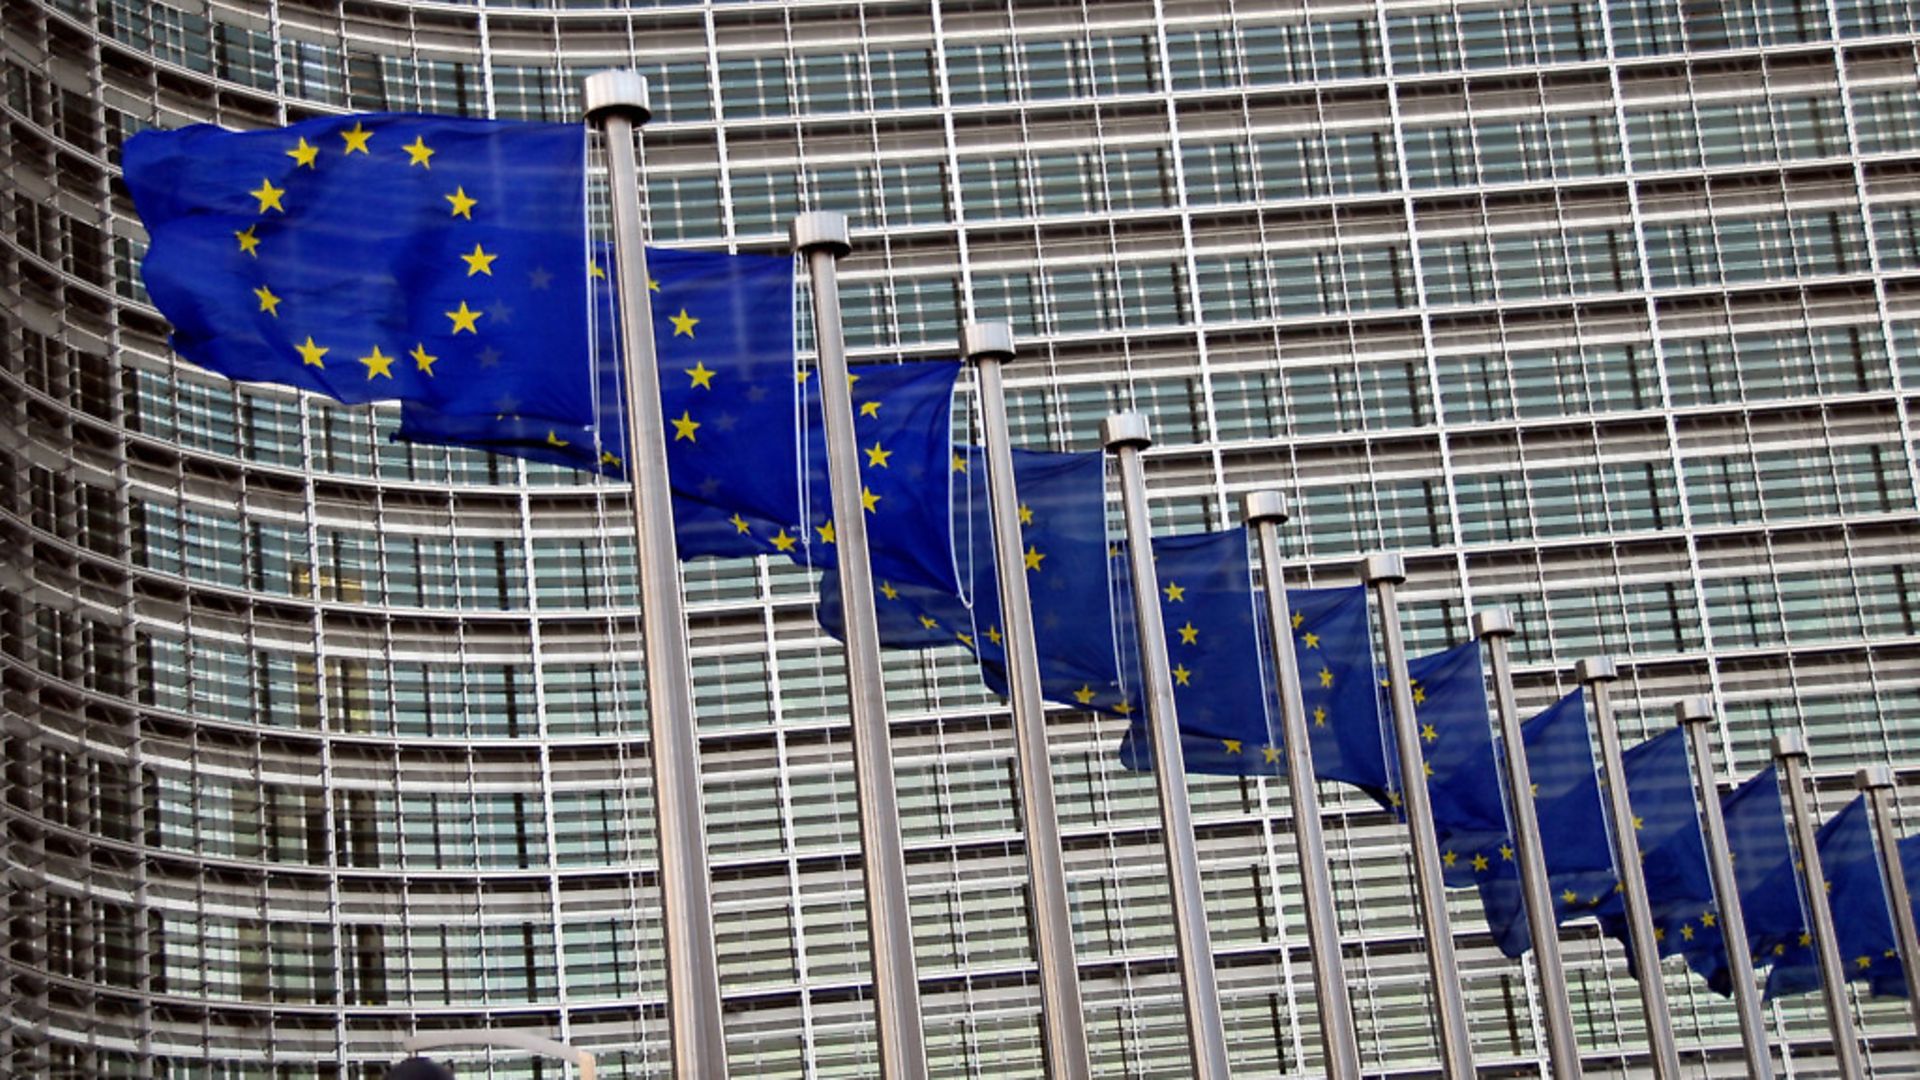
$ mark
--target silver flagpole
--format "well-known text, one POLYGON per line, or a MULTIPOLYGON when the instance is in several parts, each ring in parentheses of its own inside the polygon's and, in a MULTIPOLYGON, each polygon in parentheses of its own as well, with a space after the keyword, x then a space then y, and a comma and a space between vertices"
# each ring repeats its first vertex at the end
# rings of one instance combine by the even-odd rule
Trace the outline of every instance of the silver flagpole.
POLYGON ((669 1028, 674 1075, 685 1080, 724 1077, 727 1071, 702 811, 699 757, 691 694, 690 662, 672 518, 660 390, 654 344, 634 142, 635 131, 651 117, 646 79, 632 71, 594 73, 584 81, 587 120, 602 127, 609 171, 629 435, 626 449, 635 518, 656 812, 658 821, 669 1028))
POLYGON ((1477 612, 1473 618, 1473 631, 1486 645, 1492 668, 1497 717, 1502 737, 1508 780, 1508 808, 1520 864, 1524 901, 1540 984, 1553 1075, 1561 1080, 1582 1076, 1580 1052, 1574 1032, 1566 979, 1560 956, 1556 914, 1553 905, 1520 720, 1516 709, 1507 639, 1515 633, 1513 618, 1505 608, 1477 612))
POLYGON ((927 1074, 903 846, 885 705, 878 628, 867 541, 853 408, 839 302, 836 260, 851 251, 847 219, 839 213, 813 212, 800 215, 792 223, 792 246, 807 259, 812 281, 816 345, 827 444, 835 545, 844 613, 850 716, 865 893, 872 960, 881 1076, 911 1080, 927 1074))
POLYGON ((1773 751, 1775 760, 1781 765, 1810 918, 1814 945, 1818 956, 1822 990, 1836 1062, 1844 1080, 1857 1080, 1864 1075, 1851 1009, 1817 842, 1817 828, 1807 795, 1805 772, 1808 754, 1805 742, 1796 731, 1775 736, 1773 751))
POLYGON ((1856 786, 1865 794, 1873 822, 1883 881, 1887 895, 1916 1032, 1920 1032, 1920 943, 1898 846, 1899 840, 1893 815, 1894 778, 1892 770, 1885 764, 1862 767, 1856 774, 1856 786))
POLYGON ((1622 750, 1611 707, 1608 684, 1618 677, 1615 662, 1606 656, 1581 659, 1576 666, 1576 678, 1592 698, 1613 829, 1616 870, 1620 878, 1629 929, 1629 949, 1638 978, 1639 992, 1649 1036, 1649 1052, 1656 1080, 1679 1080, 1681 1073, 1647 893, 1629 793, 1624 774, 1622 750))
POLYGON ((1709 734, 1715 720, 1711 698, 1692 696, 1676 703, 1676 716, 1688 742, 1705 847, 1747 1064, 1750 1077, 1772 1077, 1772 1064, 1739 895, 1738 885, 1731 862, 1709 734))
POLYGON ((1172 896, 1178 964, 1184 997, 1186 1025, 1196 1080, 1228 1080, 1230 1074, 1180 737, 1151 543, 1141 451, 1152 443, 1146 417, 1140 413, 1111 414, 1102 424, 1103 443, 1115 455, 1119 468, 1123 509, 1154 768, 1172 896))
POLYGON ((1326 1072, 1331 1077, 1360 1077, 1361 1068, 1356 1031, 1343 966, 1338 924, 1322 827, 1298 666, 1292 641, 1291 616, 1279 541, 1279 527, 1290 520, 1284 496, 1278 491, 1247 492, 1242 501, 1243 516, 1259 547, 1267 612, 1272 630, 1271 659, 1277 676, 1282 725, 1281 735, 1297 850, 1304 886, 1304 901, 1326 1072))
POLYGON ((1373 590, 1379 610, 1390 683, 1392 725, 1400 768, 1401 792, 1413 855, 1419 906, 1428 943, 1427 955, 1430 977, 1436 1000, 1436 1015, 1443 1069, 1448 1077, 1466 1080, 1474 1075, 1473 1058, 1452 932, 1445 902, 1443 873, 1424 770, 1414 766, 1424 763, 1402 632, 1396 606, 1396 586, 1407 578, 1402 557, 1390 554, 1377 554, 1366 557, 1360 569, 1362 580, 1373 590))
POLYGON ((1002 384, 1002 364, 1014 356, 1012 327, 1002 323, 968 323, 961 331, 962 350, 977 372, 988 468, 990 511, 1004 632, 1004 645, 1014 725, 1017 769, 1030 887, 1030 904, 1039 973, 1048 1076, 1057 1080, 1083 1080, 1091 1075, 1061 838, 1052 783, 1042 691, 1018 511, 1019 505, 1002 384))

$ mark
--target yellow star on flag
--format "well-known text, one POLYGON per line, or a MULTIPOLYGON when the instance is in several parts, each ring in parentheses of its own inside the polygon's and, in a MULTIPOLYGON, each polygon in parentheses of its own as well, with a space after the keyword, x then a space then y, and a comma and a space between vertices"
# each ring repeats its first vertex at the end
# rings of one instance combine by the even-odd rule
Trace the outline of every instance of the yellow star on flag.
POLYGON ((422 136, 416 136, 415 142, 402 146, 409 156, 409 166, 418 165, 430 169, 430 159, 435 152, 427 147, 422 136))
POLYGON ((1033 521, 1033 512, 1029 505, 1021 504, 1018 509, 1019 519, 1021 525, 1030 525, 1033 521))
POLYGON ((1024 564, 1027 570, 1036 572, 1041 570, 1042 561, 1047 557, 1045 553, 1039 552, 1035 546, 1030 545, 1024 555, 1024 564))
POLYGON ((1291 624, 1294 629, 1298 629, 1302 624, 1304 620, 1304 614, 1295 611, 1291 616, 1291 624))
POLYGON ((1230 755, 1237 755, 1242 752, 1242 740, 1222 739, 1225 748, 1225 752, 1230 755))
POLYGON ((882 582, 880 589, 883 596, 889 600, 897 600, 899 596, 897 588, 892 586, 889 582, 882 582))
POLYGON ((1281 752, 1279 748, 1272 746, 1267 746, 1263 748, 1264 763, 1274 763, 1279 760, 1281 752))
POLYGON ((245 230, 235 231, 233 235, 237 240, 240 251, 257 259, 257 250, 260 242, 255 232, 256 225, 249 225, 245 230))
POLYGON ((864 450, 868 458, 867 463, 868 467, 888 468, 890 458, 894 452, 884 449, 882 444, 876 443, 875 445, 864 450))
POLYGON ((1324 707, 1316 707, 1313 713, 1313 718, 1314 726, 1319 727, 1324 727, 1326 723, 1327 715, 1326 711, 1324 707))
POLYGON ((1421 731, 1421 738, 1426 742, 1431 743, 1438 740, 1438 736, 1436 728, 1431 724, 1423 724, 1421 731))
POLYGON ((352 129, 340 133, 346 144, 344 154, 350 155, 356 152, 369 155, 368 142, 372 133, 366 130, 361 122, 357 122, 352 129))
POLYGON ((1303 635, 1303 643, 1306 648, 1311 649, 1319 648, 1320 639, 1318 635, 1310 632, 1303 635))
POLYGON ((1477 872, 1482 872, 1488 869, 1489 865, 1489 860, 1483 853, 1474 855, 1472 862, 1472 867, 1477 872))
POLYGON ((546 436, 546 444, 560 449, 571 445, 569 440, 561 439, 554 430, 549 430, 546 436))
POLYGON ((699 361, 694 368, 684 369, 684 373, 690 377, 690 388, 712 389, 712 380, 716 372, 711 369, 705 368, 703 361, 699 361))
POLYGON ((1175 583, 1170 583, 1162 590, 1166 595, 1168 602, 1183 602, 1185 589, 1181 586, 1175 583))
POLYGON ((1562 894, 1562 898, 1565 902, 1570 903, 1578 902, 1578 893, 1571 889, 1567 889, 1562 894))
POLYGON ((938 621, 927 615, 922 614, 917 618, 923 627, 930 630, 938 627, 938 621))
POLYGON ((458 217, 471 221, 471 211, 477 204, 477 200, 466 195, 463 186, 458 186, 455 192, 442 197, 452 205, 450 216, 458 217))
POLYGON ((1690 924, 1683 924, 1681 927, 1681 934, 1684 940, 1690 941, 1694 938, 1696 933, 1690 924))
POLYGON ((814 527, 824 544, 835 544, 836 538, 834 523, 830 520, 822 525, 814 527))
POLYGON ((750 530, 750 525, 737 511, 729 519, 736 529, 737 534, 742 535, 748 534, 750 530))
POLYGON ((1078 703, 1082 705, 1087 705, 1091 704, 1095 696, 1095 692, 1091 689, 1090 685, 1085 684, 1080 688, 1072 693, 1078 703))
POLYGON ((1508 844, 1504 844, 1500 847, 1499 851, 1503 861, 1512 861, 1514 856, 1514 849, 1508 844))
POLYGON ((770 541, 778 551, 783 553, 791 551, 797 545, 797 539, 789 534, 786 530, 782 528, 770 541))
POLYGON ((1114 712, 1122 716, 1130 716, 1134 709, 1130 702, 1124 700, 1114 706, 1114 712))
POLYGON ((882 402, 876 401, 869 401, 861 405, 859 409, 859 417, 871 417, 878 418, 882 402))
POLYGON ((871 513, 877 513, 877 507, 882 497, 874 493, 869 489, 863 486, 861 490, 861 500, 864 511, 871 513))
POLYGON ((1185 625, 1177 629, 1180 636, 1180 643, 1184 645, 1197 644, 1199 632, 1189 620, 1185 625))
POLYGON ((259 302, 259 310, 277 318, 277 306, 280 300, 268 287, 263 285, 252 289, 259 302))
POLYGON ((703 424, 692 419, 689 411, 683 410, 682 417, 670 420, 675 430, 674 441, 698 441, 695 433, 703 424))
POLYGON ((1333 673, 1324 667, 1318 674, 1319 681, 1322 688, 1331 687, 1334 682, 1334 678, 1333 673))
POLYGON ((1450 868, 1456 864, 1458 860, 1458 856, 1456 852, 1449 850, 1444 853, 1442 857, 1445 865, 1450 868))
POLYGON ((492 277, 491 264, 498 258, 497 254, 486 253, 481 245, 477 243, 471 253, 458 256, 468 265, 468 278, 480 273, 492 277))
POLYGON ((452 328, 451 333, 456 335, 462 331, 477 334, 477 320, 484 312, 470 309, 464 299, 457 311, 449 311, 444 313, 452 322, 452 328))
POLYGON ((609 451, 602 450, 599 461, 601 465, 617 468, 621 466, 621 459, 609 451))
POLYGON ((952 467, 953 471, 963 474, 967 472, 967 465, 965 459, 957 453, 952 456, 952 467))
POLYGON ((1714 913, 1709 911, 1702 914, 1700 921, 1704 927, 1712 927, 1716 925, 1717 917, 1714 913))
POLYGON ((292 157, 299 167, 314 168, 319 151, 302 137, 298 141, 296 147, 285 152, 287 156, 292 157))
POLYGON ((302 357, 303 365, 324 369, 324 364, 322 358, 330 349, 316 345, 310 334, 304 343, 295 347, 302 357))
POLYGON ((270 209, 285 213, 285 209, 281 202, 281 196, 285 194, 285 189, 275 188, 269 179, 263 179, 261 188, 249 192, 259 203, 258 212, 263 213, 270 209))
POLYGON ((1176 681, 1177 685, 1184 686, 1190 685, 1190 680, 1193 673, 1190 669, 1185 668, 1184 665, 1178 665, 1171 672, 1176 681))
POLYGON ((990 625, 987 632, 987 635, 990 642, 997 646, 1001 644, 1003 639, 1002 633, 994 626, 990 625))
POLYGON ((670 321, 674 328, 673 337, 683 336, 694 337, 693 329, 701 320, 688 314, 684 306, 678 314, 670 317, 670 321))
POLYGON ((433 374, 432 365, 437 361, 438 357, 426 352, 423 343, 417 343, 415 347, 409 352, 409 356, 415 361, 417 370, 426 373, 430 378, 433 374))
POLYGON ((358 358, 358 361, 368 368, 367 380, 370 381, 377 376, 392 378, 390 367, 395 358, 382 353, 381 349, 376 344, 369 355, 358 358))

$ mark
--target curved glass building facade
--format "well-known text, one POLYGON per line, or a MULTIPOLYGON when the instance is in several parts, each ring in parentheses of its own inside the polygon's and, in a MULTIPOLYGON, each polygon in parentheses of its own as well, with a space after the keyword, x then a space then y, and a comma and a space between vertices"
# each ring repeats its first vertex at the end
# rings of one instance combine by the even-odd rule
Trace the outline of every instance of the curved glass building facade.
MULTIPOLYGON (((958 2, 473 5, 395 0, 0 0, 0 545, 0 815, 7 941, 0 963, 0 1071, 14 1076, 351 1077, 374 1075, 416 1031, 514 1026, 590 1048, 611 1077, 664 1073, 663 969, 631 534, 624 491, 541 465, 388 442, 395 416, 209 377, 173 360, 136 275, 145 237, 117 178, 118 144, 134 131, 204 121, 249 128, 336 110, 410 110, 546 119, 575 117, 584 74, 630 64, 650 76, 658 114, 643 143, 650 225, 656 242, 779 252, 794 212, 844 210, 857 230, 841 279, 854 359, 949 355, 962 317, 1011 321, 1024 355, 1010 371, 1014 436, 1030 447, 1094 448, 1102 416, 1132 406, 1154 418, 1148 482, 1163 530, 1225 526, 1238 491, 1277 484, 1294 495, 1295 582, 1346 583, 1366 551, 1406 552, 1405 617, 1415 651, 1463 637, 1475 607, 1515 609, 1521 706, 1545 706, 1583 655, 1616 654, 1627 739, 1665 729, 1678 696, 1714 695, 1727 778, 1760 768, 1772 733, 1804 731, 1830 812, 1862 763, 1892 763, 1909 800, 1920 781, 1920 39, 1908 0, 1167 0, 1046 5, 958 2)), ((736 1076, 863 1076, 876 1072, 841 656, 815 625, 811 575, 778 562, 706 562, 685 567, 728 1044, 736 1076)), ((956 650, 886 658, 930 1060, 940 1077, 1038 1076, 1043 1068, 1008 715, 956 650)), ((1173 1078, 1188 1072, 1151 781, 1118 768, 1113 722, 1061 709, 1050 729, 1096 1071, 1173 1078)), ((1199 836, 1235 1075, 1302 1074, 1321 1069, 1284 786, 1196 777, 1199 836)), ((1402 831, 1357 793, 1327 788, 1328 831, 1365 1062, 1378 1075, 1430 1075, 1438 1060, 1402 831)), ((1526 967, 1500 958, 1466 893, 1453 901, 1476 1053, 1498 1075, 1539 1075, 1546 1050, 1526 967)), ((1582 1046, 1593 1074, 1646 1074, 1642 1018, 1622 954, 1586 924, 1565 945, 1582 1046)), ((1673 965, 1666 977, 1693 1076, 1740 1070, 1733 1009, 1673 965)), ((1830 1069, 1816 997, 1775 1006, 1770 1028, 1800 1076, 1830 1069)), ((1871 1062, 1887 1076, 1917 1067, 1903 1005, 1859 1001, 1871 1062)), ((556 1076, 505 1053, 463 1060, 463 1076, 556 1076)))

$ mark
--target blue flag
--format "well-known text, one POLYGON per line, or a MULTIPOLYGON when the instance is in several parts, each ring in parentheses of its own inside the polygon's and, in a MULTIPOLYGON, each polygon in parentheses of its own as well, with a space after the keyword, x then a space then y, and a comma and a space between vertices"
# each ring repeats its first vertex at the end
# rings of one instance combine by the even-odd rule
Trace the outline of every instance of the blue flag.
MULTIPOLYGON (((1185 763, 1191 772, 1225 775, 1278 775, 1284 770, 1277 679, 1270 662, 1272 629, 1251 583, 1246 531, 1239 528, 1193 536, 1157 538, 1154 543, 1163 624, 1167 640, 1185 763)), ((1351 783, 1385 802, 1387 773, 1379 699, 1375 695, 1364 586, 1288 590, 1293 643, 1316 778, 1351 783)), ((1132 769, 1150 770, 1152 761, 1146 716, 1136 714, 1120 749, 1122 762, 1132 769)), ((1141 686, 1136 662, 1126 667, 1128 686, 1141 686)), ((1123 636, 1131 639, 1133 619, 1123 618, 1123 636)), ((1137 659, 1137 645, 1130 642, 1123 655, 1137 659)))
POLYGON ((1497 860, 1508 835, 1502 780, 1497 767, 1478 640, 1472 640, 1444 651, 1411 659, 1408 663, 1424 767, 1446 882, 1453 887, 1470 887, 1477 882, 1479 862, 1497 860))
MULTIPOLYGON (((1583 691, 1576 689, 1522 726, 1542 845, 1557 922, 1562 923, 1590 914, 1612 895, 1618 881, 1613 865, 1612 848, 1589 738, 1583 691)), ((1477 853, 1474 861, 1483 908, 1497 945, 1510 957, 1520 956, 1532 946, 1517 864, 1510 841, 1501 846, 1496 860, 1477 853)))
MULTIPOLYGON (((1741 911, 1749 952, 1757 964, 1766 965, 1796 947, 1807 932, 1798 886, 1794 883, 1794 863, 1776 770, 1771 764, 1722 798, 1722 813, 1741 904, 1741 911)), ((1723 955, 1700 958, 1705 962, 1696 968, 1713 989, 1727 997, 1732 993, 1730 970, 1723 955)))
MULTIPOLYGON (((1067 454, 1014 450, 1013 459, 1029 594, 1044 698, 1081 708, 1111 709, 1124 701, 1118 673, 1106 554, 1104 464, 1098 452, 1067 454)), ((878 580, 876 602, 882 645, 893 648, 929 648, 957 644, 979 657, 985 684, 996 693, 1006 693, 1004 634, 993 545, 985 452, 976 446, 953 449, 950 463, 959 477, 953 507, 955 558, 962 592, 891 580, 878 580)), ((837 579, 830 574, 821 579, 820 621, 830 634, 843 635, 842 601, 837 579)))
POLYGON ((556 418, 591 416, 587 366, 587 325, 584 130, 580 125, 528 124, 414 115, 369 114, 310 120, 283 128, 239 133, 204 125, 136 134, 124 147, 125 180, 152 242, 141 271, 152 301, 173 326, 172 346, 183 358, 236 380, 270 382, 318 392, 348 403, 398 399, 423 402, 450 416, 522 411, 556 418))
MULTIPOLYGON (((1816 841, 1826 885, 1840 959, 1848 981, 1868 982, 1873 993, 1905 997, 1905 988, 1879 864, 1875 854, 1868 811, 1862 795, 1851 802, 1818 830, 1816 841)), ((1810 937, 1779 954, 1767 977, 1766 995, 1769 999, 1819 991, 1822 981, 1810 937)))
MULTIPOLYGON (((1694 796, 1685 732, 1676 727, 1623 753, 1623 767, 1634 818, 1631 823, 1615 823, 1616 827, 1633 827, 1637 833, 1658 951, 1663 956, 1685 953, 1697 967, 1720 948, 1714 897, 1694 796)), ((1608 935, 1627 941, 1628 926, 1619 892, 1597 911, 1608 935)))

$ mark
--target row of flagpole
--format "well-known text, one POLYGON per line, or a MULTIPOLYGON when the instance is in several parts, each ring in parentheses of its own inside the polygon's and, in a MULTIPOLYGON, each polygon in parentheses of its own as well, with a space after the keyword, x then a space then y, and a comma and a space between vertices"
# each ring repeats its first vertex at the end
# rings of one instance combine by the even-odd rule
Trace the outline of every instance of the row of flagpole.
MULTIPOLYGON (((685 623, 670 512, 664 429, 653 343, 633 134, 650 117, 644 78, 616 70, 586 80, 587 117, 604 135, 610 177, 628 413, 659 841, 671 1053, 677 1077, 724 1077, 726 1070, 685 623)), ((879 1066, 890 1079, 927 1074, 905 869, 880 668, 880 644, 860 495, 858 452, 838 298, 836 260, 851 250, 844 216, 814 212, 795 219, 792 242, 811 272, 845 633, 862 867, 871 948, 879 1066)), ((1000 367, 1014 355, 1011 331, 998 324, 969 324, 961 344, 977 371, 1015 733, 1016 759, 1048 1076, 1078 1080, 1091 1075, 1020 534, 1000 367)), ((1194 1076, 1225 1080, 1228 1060, 1150 541, 1141 451, 1151 443, 1146 417, 1128 412, 1106 420, 1102 439, 1117 461, 1158 796, 1172 896, 1177 957, 1194 1076)), ((1344 974, 1296 659, 1281 629, 1290 624, 1278 533, 1287 516, 1283 497, 1256 491, 1241 505, 1262 563, 1282 732, 1323 1049, 1330 1076, 1360 1074, 1357 1034, 1344 974)), ((1374 594, 1387 661, 1392 732, 1405 779, 1400 785, 1411 846, 1443 1070, 1448 1077, 1472 1077, 1473 1058, 1428 788, 1406 763, 1424 760, 1394 591, 1407 575, 1400 557, 1380 554, 1364 560, 1360 574, 1374 594)), ((1506 611, 1477 612, 1473 630, 1488 646, 1508 777, 1508 809, 1538 971, 1551 1065, 1557 1080, 1582 1073, 1505 641, 1515 630, 1506 611)), ((1655 1076, 1678 1077, 1679 1066, 1607 685, 1617 674, 1611 660, 1593 657, 1578 664, 1575 677, 1593 696, 1622 888, 1655 1076)), ((1711 701, 1689 698, 1676 708, 1692 754, 1702 829, 1725 939, 1749 1074, 1773 1075, 1720 809, 1710 743, 1711 701)), ((1844 1077, 1862 1075, 1805 792, 1805 745, 1786 736, 1778 741, 1822 973, 1835 1053, 1844 1077)), ((1862 770, 1894 905, 1900 952, 1920 1029, 1920 950, 1893 840, 1888 771, 1862 770)))

